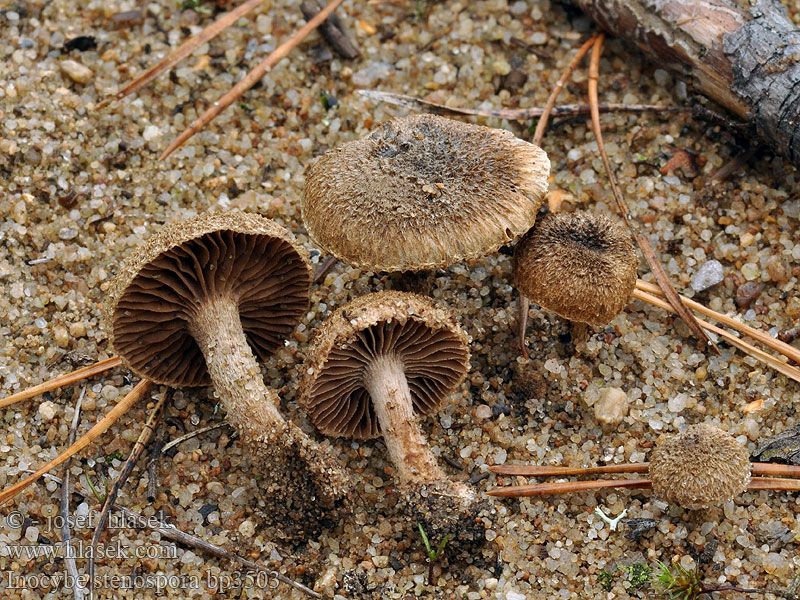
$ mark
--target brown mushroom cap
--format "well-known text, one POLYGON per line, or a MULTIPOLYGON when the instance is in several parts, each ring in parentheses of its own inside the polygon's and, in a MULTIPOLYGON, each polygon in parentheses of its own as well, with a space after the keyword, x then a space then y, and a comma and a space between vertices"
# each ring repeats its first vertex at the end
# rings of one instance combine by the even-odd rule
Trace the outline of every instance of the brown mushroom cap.
POLYGON ((546 190, 550 163, 543 150, 502 130, 468 124, 431 115, 416 115, 389 121, 364 139, 343 144, 322 156, 307 172, 303 200, 303 220, 310 235, 319 246, 349 264, 377 271, 419 270, 445 267, 461 260, 476 258, 492 253, 529 229, 534 222, 546 190))
POLYGON ((732 499, 746 489, 750 480, 751 466, 747 450, 729 434, 711 425, 700 424, 687 427, 682 433, 667 438, 654 449, 650 458, 649 473, 655 494, 666 502, 690 509, 701 509, 719 505, 732 499))
POLYGON ((449 312, 436 306, 427 298, 411 293, 387 291, 363 296, 336 310, 322 326, 308 349, 300 386, 300 403, 310 419, 323 434, 364 439, 376 437, 381 433, 376 414, 364 383, 365 367, 371 359, 382 353, 393 353, 402 359, 415 414, 426 415, 434 411, 445 397, 454 391, 463 379, 469 367, 469 353, 466 335, 449 312))
POLYGON ((114 348, 133 371, 160 384, 184 386, 201 386, 210 383, 203 354, 186 327, 200 303, 218 294, 228 294, 237 299, 241 322, 249 344, 262 360, 273 353, 293 330, 308 308, 311 274, 304 250, 296 245, 290 233, 278 224, 257 215, 231 212, 207 214, 165 227, 150 238, 128 257, 110 288, 107 300, 106 319, 114 348))
POLYGON ((521 293, 544 308, 572 321, 600 325, 608 323, 626 306, 634 289, 637 275, 638 259, 633 239, 628 231, 603 215, 584 212, 550 214, 541 218, 516 246, 513 259, 513 276, 515 284, 521 293))

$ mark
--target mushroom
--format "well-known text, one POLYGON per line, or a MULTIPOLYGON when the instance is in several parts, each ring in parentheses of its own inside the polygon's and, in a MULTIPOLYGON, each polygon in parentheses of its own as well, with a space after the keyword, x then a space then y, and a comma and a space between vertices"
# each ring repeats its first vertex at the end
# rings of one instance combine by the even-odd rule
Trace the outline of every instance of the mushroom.
MULTIPOLYGON (((611 321, 628 303, 635 287, 638 263, 634 242, 629 232, 604 215, 578 211, 571 213, 551 214, 541 218, 516 246, 513 257, 513 280, 522 295, 546 309, 578 324, 603 325, 611 321)), ((527 315, 527 302, 520 302, 520 342, 524 350, 523 342, 527 315)))
POLYGON ((457 388, 468 370, 469 353, 466 335, 449 312, 421 296, 405 292, 387 291, 363 296, 335 311, 322 326, 308 349, 300 386, 300 403, 321 434, 365 440, 383 435, 389 457, 395 468, 395 477, 414 517, 425 522, 428 532, 435 531, 442 538, 449 532, 457 542, 470 543, 483 540, 484 532, 474 521, 483 504, 477 500, 475 490, 466 483, 449 481, 430 450, 415 416, 433 413, 443 400, 457 388))
POLYGON ((654 449, 650 459, 649 474, 655 495, 667 502, 691 509, 709 508, 731 500, 747 488, 751 478, 751 465, 747 450, 727 432, 708 424, 696 424, 688 427, 677 435, 668 437, 654 449))
POLYGON ((445 267, 459 261, 486 256, 528 230, 533 224, 547 188, 549 161, 543 150, 504 131, 423 114, 393 119, 363 139, 344 144, 328 152, 308 169, 304 189, 302 213, 307 231, 319 246, 350 265, 377 271, 415 271, 445 267))
MULTIPOLYGON (((299 459, 311 474, 315 493, 329 505, 345 496, 350 484, 333 455, 280 415, 278 395, 264 384, 256 355, 263 360, 278 349, 305 313, 309 304, 310 268, 304 251, 284 228, 258 215, 239 213, 218 213, 205 215, 162 228, 128 257, 108 291, 106 317, 113 346, 132 371, 157 383, 173 386, 201 386, 212 383, 227 412, 227 417, 255 457, 268 470, 290 462, 295 469, 299 459)), ((301 483, 307 476, 299 472, 294 478, 301 483)), ((283 486, 282 474, 276 481, 283 486)))

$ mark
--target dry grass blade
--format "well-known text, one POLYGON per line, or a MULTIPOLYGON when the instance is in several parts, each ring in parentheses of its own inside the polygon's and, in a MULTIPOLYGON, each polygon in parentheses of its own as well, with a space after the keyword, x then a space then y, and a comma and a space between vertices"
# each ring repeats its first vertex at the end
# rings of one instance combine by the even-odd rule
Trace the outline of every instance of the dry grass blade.
POLYGON ((606 488, 644 488, 652 486, 650 480, 641 478, 633 479, 620 479, 585 481, 576 481, 545 483, 495 488, 487 491, 488 495, 499 497, 524 497, 574 492, 606 488))
POLYGON ((768 477, 753 477, 748 486, 748 490, 774 490, 793 491, 800 490, 800 480, 798 479, 772 478, 768 477))
MULTIPOLYGON (((741 350, 747 354, 768 365, 779 372, 800 383, 800 369, 791 366, 779 360, 773 356, 749 344, 727 331, 700 319, 695 320, 706 330, 713 332, 741 350)), ((639 289, 635 289, 633 293, 632 297, 646 302, 672 312, 675 312, 673 307, 663 300, 639 289)))
POLYGON ((262 62, 251 71, 190 125, 187 129, 178 136, 161 155, 158 160, 163 160, 187 140, 199 131, 258 81, 276 64, 298 45, 315 29, 341 4, 344 0, 332 0, 324 9, 291 36, 277 48, 262 62))
POLYGON ((82 437, 53 459, 36 470, 31 476, 0 493, 0 505, 4 504, 28 487, 51 469, 62 464, 68 459, 86 447, 101 435, 133 405, 147 393, 152 385, 149 380, 142 380, 106 415, 99 421, 82 437))
POLYGON ((76 382, 103 372, 110 369, 121 365, 122 361, 120 357, 115 356, 110 358, 77 370, 71 373, 59 376, 48 381, 37 385, 7 397, 0 400, 0 408, 6 407, 15 403, 76 382))
MULTIPOLYGON (((693 300, 680 295, 681 299, 686 306, 748 336, 777 351, 800 365, 800 350, 771 336, 767 333, 744 324, 723 314, 716 312, 693 300)), ((659 287, 648 282, 637 280, 636 288, 660 296, 664 293, 659 287)))
POLYGON ((204 433, 224 427, 230 427, 231 425, 226 422, 200 428, 190 432, 173 440, 161 447, 160 452, 161 454, 165 454, 172 448, 186 441, 204 433))
MULTIPOLYGON (((358 93, 374 101, 384 102, 405 108, 410 110, 448 116, 461 115, 468 116, 491 117, 513 120, 523 120, 540 117, 544 114, 547 108, 534 107, 522 109, 476 109, 451 107, 403 94, 373 90, 359 89, 358 93)), ((633 104, 612 104, 600 104, 599 109, 601 113, 618 112, 640 113, 647 112, 678 112, 691 110, 689 108, 676 106, 664 106, 633 104)), ((589 104, 568 104, 550 107, 549 115, 557 117, 572 117, 590 114, 590 108, 589 104)))
POLYGON ((100 109, 108 105, 111 101, 120 99, 139 90, 161 74, 191 54, 202 45, 212 39, 237 20, 261 4, 264 0, 248 0, 233 10, 223 15, 215 22, 196 35, 191 37, 175 50, 166 56, 160 61, 146 70, 133 80, 121 88, 109 98, 99 103, 96 108, 100 109))
MULTIPOLYGON (((555 85, 543 109, 531 142, 540 146, 545 133, 550 114, 561 91, 568 78, 593 45, 598 36, 595 35, 585 42, 575 54, 555 85)), ((526 360, 529 356, 525 345, 525 337, 529 305, 529 299, 520 293, 518 324, 518 341, 522 355, 526 360)))
POLYGON ((647 238, 633 223, 612 169, 604 146, 600 124, 598 106, 598 85, 599 63, 604 37, 601 33, 593 45, 589 73, 588 90, 589 102, 591 106, 592 125, 597 142, 599 151, 607 174, 618 209, 637 242, 665 296, 674 310, 686 323, 695 336, 719 354, 719 349, 702 329, 696 319, 681 301, 670 282, 647 238))
MULTIPOLYGON (((86 590, 80 578, 75 559, 76 554, 71 544, 71 524, 69 508, 70 469, 70 458, 64 463, 63 476, 63 482, 61 488, 61 502, 60 513, 62 518, 61 531, 62 543, 66 551, 63 558, 67 574, 72 580, 73 594, 74 600, 83 600, 86 590)), ((69 433, 68 440, 69 446, 74 443, 80 418, 82 401, 85 394, 85 387, 84 387, 75 405, 74 414, 69 433)))
POLYGON ((159 417, 166 402, 171 399, 174 394, 174 389, 167 389, 151 412, 127 460, 113 484, 105 500, 95 527, 91 543, 87 567, 88 579, 90 583, 94 581, 96 552, 98 543, 112 506, 116 502, 119 492, 129 476, 153 433, 156 421, 159 417))

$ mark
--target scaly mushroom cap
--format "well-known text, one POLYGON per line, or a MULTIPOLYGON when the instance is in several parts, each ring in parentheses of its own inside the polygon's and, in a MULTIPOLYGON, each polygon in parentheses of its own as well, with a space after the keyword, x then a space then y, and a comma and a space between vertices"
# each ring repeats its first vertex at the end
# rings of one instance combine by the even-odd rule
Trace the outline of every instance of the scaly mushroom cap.
POLYGON ((712 425, 700 424, 687 427, 682 433, 667 438, 653 450, 650 460, 649 473, 655 494, 666 502, 690 509, 701 509, 719 505, 732 499, 746 489, 750 480, 751 466, 747 450, 729 434, 712 425))
POLYGON ((416 115, 387 122, 364 139, 343 144, 322 156, 307 172, 303 200, 303 219, 310 235, 319 246, 349 264, 376 271, 411 271, 445 267, 462 260, 481 257, 492 253, 529 229, 534 222, 546 190, 550 163, 544 151, 506 131, 459 122, 432 115, 416 115))
POLYGON ((167 226, 151 237, 127 258, 109 289, 105 314, 108 330, 115 350, 135 373, 161 384, 180 386, 202 386, 210 383, 202 353, 186 327, 198 305, 214 295, 227 294, 237 298, 242 325, 250 345, 262 360, 275 351, 293 330, 308 308, 311 274, 305 251, 296 244, 288 231, 272 221, 256 215, 241 213, 212 213, 167 226))
POLYGON ((380 429, 370 396, 364 384, 365 368, 371 359, 381 354, 393 353, 402 359, 415 413, 422 415, 430 414, 461 382, 469 367, 469 353, 466 335, 449 312, 421 296, 405 292, 387 291, 363 296, 336 310, 321 327, 308 349, 300 386, 300 404, 318 429, 325 435, 369 439, 380 435, 380 429))
POLYGON ((628 303, 636 282, 638 259, 632 237, 627 231, 603 215, 581 212, 546 215, 516 245, 513 258, 513 279, 520 292, 533 302, 569 320, 594 325, 603 325, 612 320, 628 303))

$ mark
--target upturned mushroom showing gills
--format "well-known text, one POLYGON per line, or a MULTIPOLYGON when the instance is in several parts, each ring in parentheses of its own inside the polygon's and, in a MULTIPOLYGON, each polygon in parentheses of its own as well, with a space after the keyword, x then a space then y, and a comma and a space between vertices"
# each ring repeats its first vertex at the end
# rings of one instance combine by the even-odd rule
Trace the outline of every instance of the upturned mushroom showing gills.
POLYGON ((481 542, 485 531, 474 520, 483 506, 470 485, 449 480, 431 452, 415 416, 433 413, 442 401, 458 387, 468 370, 469 354, 466 335, 449 312, 421 296, 403 292, 381 292, 363 296, 336 310, 321 327, 308 350, 301 381, 300 402, 310 419, 323 434, 364 440, 383 435, 390 461, 394 464, 398 490, 403 491, 414 518, 424 522, 428 532, 437 531, 441 538, 449 532, 456 544, 481 542))
POLYGON ((710 508, 731 500, 746 489, 751 479, 751 465, 747 450, 728 433, 712 425, 698 424, 687 427, 683 432, 667 438, 655 448, 650 458, 649 473, 655 495, 667 502, 691 509, 710 508))
POLYGON ((462 260, 478 258, 494 252, 528 230, 533 224, 546 191, 550 163, 544 151, 506 131, 464 123, 432 115, 415 115, 386 122, 364 139, 346 143, 328 152, 308 169, 304 189, 302 215, 309 234, 320 247, 351 265, 376 271, 414 271, 446 267, 462 260))
POLYGON ((636 283, 638 260, 634 243, 630 233, 603 215, 584 212, 550 214, 541 218, 516 246, 513 257, 513 280, 520 292, 533 302, 571 321, 593 325, 604 325, 613 319, 628 303, 636 283))
POLYGON ((290 233, 278 224, 256 215, 240 213, 215 213, 167 226, 147 240, 123 264, 111 287, 107 303, 106 317, 113 346, 133 372, 159 383, 172 386, 201 386, 212 383, 232 423, 257 462, 269 472, 276 461, 300 461, 307 471, 296 474, 297 481, 310 478, 321 501, 332 503, 347 493, 349 483, 335 457, 280 414, 278 395, 264 384, 256 355, 264 360, 280 346, 306 312, 309 303, 310 271, 304 250, 295 244, 290 233))

